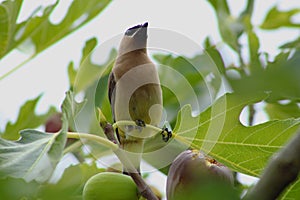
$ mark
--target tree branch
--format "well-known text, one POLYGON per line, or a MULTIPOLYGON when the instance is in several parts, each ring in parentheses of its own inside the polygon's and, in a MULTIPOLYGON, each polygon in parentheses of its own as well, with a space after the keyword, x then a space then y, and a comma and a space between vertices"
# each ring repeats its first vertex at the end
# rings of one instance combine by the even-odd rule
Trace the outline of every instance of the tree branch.
POLYGON ((251 126, 253 125, 254 117, 255 113, 255 109, 253 104, 251 104, 250 106, 249 104, 249 108, 248 106, 249 110, 248 125, 251 126))
POLYGON ((249 191, 243 199, 250 200, 254 199, 257 200, 271 200, 275 199, 282 193, 284 189, 296 180, 300 171, 300 158, 299 154, 300 150, 300 129, 292 140, 276 155, 272 158, 268 165, 265 169, 260 179, 256 185, 249 191))

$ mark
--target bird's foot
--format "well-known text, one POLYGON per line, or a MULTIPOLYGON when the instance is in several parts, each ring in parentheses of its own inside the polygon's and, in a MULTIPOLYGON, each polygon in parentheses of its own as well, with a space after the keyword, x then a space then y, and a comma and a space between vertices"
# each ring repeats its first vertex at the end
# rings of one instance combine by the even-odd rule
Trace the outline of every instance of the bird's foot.
POLYGON ((161 133, 162 137, 162 139, 164 142, 168 142, 171 137, 172 139, 172 130, 171 132, 168 128, 164 127, 166 128, 163 128, 161 133))
POLYGON ((136 120, 135 121, 136 125, 140 127, 145 127, 146 125, 144 121, 142 120, 138 120, 140 119, 136 120))
POLYGON ((136 129, 139 130, 141 132, 144 127, 146 127, 146 125, 144 121, 142 120, 138 120, 140 119, 136 120, 135 119, 136 126, 137 124, 136 129))

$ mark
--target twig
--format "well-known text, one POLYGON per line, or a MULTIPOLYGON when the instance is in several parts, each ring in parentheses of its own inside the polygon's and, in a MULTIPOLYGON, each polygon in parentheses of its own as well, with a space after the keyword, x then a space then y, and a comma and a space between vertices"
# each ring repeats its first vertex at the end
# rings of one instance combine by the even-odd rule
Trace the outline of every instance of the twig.
POLYGON ((96 136, 98 135, 83 133, 71 132, 67 132, 67 136, 68 138, 81 139, 86 139, 90 140, 95 141, 102 144, 102 145, 107 147, 115 151, 119 148, 118 145, 102 137, 96 136))
POLYGON ((13 73, 19 69, 30 61, 38 55, 39 54, 35 54, 31 56, 27 58, 25 58, 27 59, 23 61, 16 66, 14 67, 3 75, 1 76, 0 77, 0 81, 4 79, 9 76, 9 75, 13 73))
POLYGON ((118 142, 116 138, 114 133, 114 129, 112 125, 108 123, 103 123, 105 124, 100 123, 100 125, 102 128, 107 138, 111 141, 116 144, 118 144, 118 142))
MULTIPOLYGON (((129 125, 136 126, 136 122, 132 121, 124 120, 120 121, 115 122, 112 126, 114 130, 116 128, 119 126, 129 125)), ((162 131, 162 129, 152 125, 148 124, 146 124, 145 127, 148 128, 149 128, 155 131, 160 132, 162 131)))
POLYGON ((250 105, 249 105, 248 109, 249 107, 248 125, 251 126, 253 125, 255 112, 256 112, 253 104, 252 104, 250 105))
POLYGON ((272 158, 268 165, 265 169, 260 179, 256 185, 247 193, 244 199, 249 200, 255 199, 256 200, 271 200, 275 199, 282 193, 284 189, 296 180, 300 171, 300 158, 299 154, 300 150, 300 129, 293 139, 276 155, 272 158))
MULTIPOLYGON (((151 189, 146 183, 140 175, 139 173, 127 157, 122 149, 118 148, 118 149, 113 150, 115 154, 119 159, 126 169, 126 170, 133 180, 137 186, 139 191, 142 196, 149 200, 158 200, 158 199, 151 189)), ((114 129, 112 125, 108 123, 103 123, 103 121, 100 125, 104 131, 105 134, 109 140, 116 144, 117 141, 114 135, 114 129)))

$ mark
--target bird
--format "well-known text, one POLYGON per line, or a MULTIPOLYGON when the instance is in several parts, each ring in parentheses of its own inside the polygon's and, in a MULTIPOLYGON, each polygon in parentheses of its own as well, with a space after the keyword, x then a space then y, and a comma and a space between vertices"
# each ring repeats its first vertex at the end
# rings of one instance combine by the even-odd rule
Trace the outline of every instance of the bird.
MULTIPOLYGON (((140 165, 145 139, 146 139, 156 134, 156 132, 146 127, 147 124, 158 127, 161 121, 162 115, 162 92, 158 72, 156 66, 150 59, 147 52, 148 22, 146 22, 127 29, 121 40, 118 50, 117 57, 109 77, 108 84, 108 95, 114 122, 126 120, 127 121, 134 121, 136 126, 130 125, 118 126, 116 130, 116 134, 120 147, 125 151, 128 158, 136 170, 140 173, 140 165)), ((128 174, 127 169, 123 168, 123 173, 128 174)))

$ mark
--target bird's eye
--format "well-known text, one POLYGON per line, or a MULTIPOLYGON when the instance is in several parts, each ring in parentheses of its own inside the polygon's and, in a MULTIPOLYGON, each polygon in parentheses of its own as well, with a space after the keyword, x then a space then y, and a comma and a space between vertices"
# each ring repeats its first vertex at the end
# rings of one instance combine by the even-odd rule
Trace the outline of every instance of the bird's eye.
POLYGON ((136 29, 128 29, 125 33, 125 35, 130 36, 132 36, 136 31, 136 29))
POLYGON ((130 36, 131 36, 142 26, 140 25, 136 25, 136 26, 129 28, 125 33, 125 35, 130 36))

